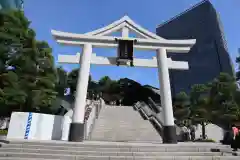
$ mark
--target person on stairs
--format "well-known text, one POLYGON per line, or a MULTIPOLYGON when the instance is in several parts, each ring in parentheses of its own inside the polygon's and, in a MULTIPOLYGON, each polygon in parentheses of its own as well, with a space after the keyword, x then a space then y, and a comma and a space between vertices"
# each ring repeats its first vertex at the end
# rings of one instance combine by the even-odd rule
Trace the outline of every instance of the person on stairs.
POLYGON ((195 135, 196 129, 194 125, 191 125, 190 130, 191 141, 194 141, 195 139, 195 135))
POLYGON ((239 140, 238 141, 239 137, 239 132, 238 128, 234 125, 232 125, 233 138, 232 139, 231 148, 233 148, 233 151, 237 151, 239 146, 238 142, 239 140))

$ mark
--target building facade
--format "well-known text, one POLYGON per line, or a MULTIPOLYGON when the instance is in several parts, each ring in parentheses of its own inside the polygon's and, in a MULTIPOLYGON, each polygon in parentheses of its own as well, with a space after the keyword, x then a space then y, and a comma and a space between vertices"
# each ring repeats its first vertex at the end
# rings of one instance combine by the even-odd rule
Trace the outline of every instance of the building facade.
POLYGON ((0 9, 16 9, 23 10, 23 6, 24 0, 0 0, 0 9))
POLYGON ((205 0, 189 9, 177 16, 162 24, 157 27, 156 31, 157 35, 167 39, 196 39, 196 44, 192 48, 189 53, 179 55, 179 53, 169 53, 169 57, 170 57, 174 60, 185 61, 189 61, 189 70, 182 71, 176 70, 170 70, 170 77, 172 93, 173 96, 182 91, 189 93, 192 85, 197 84, 204 84, 212 80, 219 75, 220 72, 225 72, 233 75, 234 71, 230 56, 229 55, 227 49, 226 41, 224 37, 222 25, 218 14, 211 3, 207 0, 205 0))

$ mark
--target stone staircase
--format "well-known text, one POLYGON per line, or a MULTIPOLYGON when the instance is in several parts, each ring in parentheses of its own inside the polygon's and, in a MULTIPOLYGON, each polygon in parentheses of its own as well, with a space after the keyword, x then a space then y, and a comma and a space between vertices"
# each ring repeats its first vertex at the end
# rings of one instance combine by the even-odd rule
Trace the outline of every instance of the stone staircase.
POLYGON ((109 106, 107 105, 102 108, 99 116, 95 123, 93 131, 91 135, 91 140, 100 141, 111 141, 126 142, 132 141, 151 142, 149 141, 161 142, 162 140, 161 136, 160 136, 148 120, 144 120, 140 115, 139 112, 135 111, 132 106, 109 106))
POLYGON ((240 152, 232 152, 231 146, 226 146, 216 143, 192 143, 192 142, 173 144, 162 144, 161 139, 148 120, 143 120, 138 111, 134 111, 132 107, 122 106, 124 107, 104 106, 101 111, 98 119, 96 119, 96 123, 91 137, 91 141, 77 142, 53 141, 16 140, 12 140, 3 142, 0 141, 0 160, 240 160, 240 152))
POLYGON ((2 143, 0 149, 0 160, 127 160, 125 159, 132 160, 239 160, 240 156, 233 156, 231 150, 228 146, 224 146, 219 144, 207 143, 190 143, 168 144, 150 143, 116 142, 108 142, 88 141, 80 143, 71 142, 55 141, 43 141, 39 142, 35 141, 11 141, 7 144, 2 143))

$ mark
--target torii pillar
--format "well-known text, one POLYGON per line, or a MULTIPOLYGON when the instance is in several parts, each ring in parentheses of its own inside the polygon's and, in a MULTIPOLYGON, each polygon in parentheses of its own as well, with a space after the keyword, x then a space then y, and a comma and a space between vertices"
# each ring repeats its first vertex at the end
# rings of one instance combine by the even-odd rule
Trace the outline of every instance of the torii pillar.
MULTIPOLYGON (((195 43, 195 40, 168 40, 158 36, 157 35, 146 30, 131 20, 127 15, 107 26, 91 32, 83 34, 70 33, 52 30, 52 33, 57 42, 61 44, 68 45, 83 46, 83 51, 81 55, 59 55, 59 62, 64 63, 80 63, 79 75, 73 115, 72 122, 70 126, 69 141, 83 141, 84 137, 84 119, 86 100, 90 64, 107 65, 116 65, 116 57, 100 57, 92 53, 92 47, 106 47, 114 48, 118 46, 116 39, 127 39, 137 41, 133 49, 150 50, 156 51, 156 56, 152 59, 140 59, 134 58, 133 61, 135 67, 143 67, 158 68, 161 96, 161 103, 163 114, 164 123, 163 130, 163 143, 177 143, 176 132, 174 121, 173 113, 171 92, 169 78, 169 68, 174 69, 188 69, 188 62, 172 61, 171 58, 167 58, 167 52, 183 53, 187 53, 195 43), (107 36, 109 34, 120 30, 122 33, 122 37, 117 37, 107 36), (139 38, 129 38, 129 29, 138 34, 139 38)), ((128 62, 123 65, 130 65, 128 62)))
POLYGON ((69 140, 70 141, 82 141, 84 138, 84 124, 86 100, 88 84, 90 71, 91 58, 92 52, 92 45, 90 44, 85 44, 83 47, 83 51, 81 55, 80 62, 79 61, 80 65, 78 76, 78 77, 75 100, 73 111, 72 122, 70 125, 69 140))
POLYGON ((167 63, 167 54, 166 49, 162 48, 161 48, 157 50, 157 55, 158 71, 160 87, 160 91, 161 105, 163 108, 162 113, 163 111, 164 119, 163 137, 163 142, 166 143, 176 143, 177 141, 176 132, 176 128, 174 122, 173 109, 172 104, 172 100, 170 84, 169 75, 169 71, 167 63))

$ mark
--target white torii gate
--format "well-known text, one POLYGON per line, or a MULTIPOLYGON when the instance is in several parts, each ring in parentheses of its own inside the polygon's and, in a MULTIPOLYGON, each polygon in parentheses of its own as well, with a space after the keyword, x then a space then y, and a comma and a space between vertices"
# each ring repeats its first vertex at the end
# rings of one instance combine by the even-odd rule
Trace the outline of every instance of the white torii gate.
MULTIPOLYGON (((117 39, 137 40, 137 44, 134 44, 134 49, 147 50, 152 50, 156 51, 156 56, 151 59, 140 59, 134 58, 133 61, 135 67, 157 67, 159 72, 159 77, 161 96, 161 104, 163 108, 164 121, 163 132, 163 143, 177 143, 176 134, 174 123, 170 85, 169 76, 169 68, 174 69, 188 69, 188 62, 173 61, 171 58, 167 58, 167 52, 182 53, 187 53, 195 43, 195 39, 185 40, 168 40, 158 36, 155 34, 146 30, 131 20, 128 16, 125 16, 107 26, 88 33, 82 34, 69 33, 53 30, 50 31, 58 43, 65 45, 79 46, 83 47, 82 54, 77 53, 77 55, 58 55, 58 63, 80 63, 79 76, 77 86, 73 117, 72 118, 72 122, 70 126, 69 141, 83 141, 84 135, 84 118, 88 81, 90 69, 90 64, 107 65, 116 65, 116 58, 110 57, 101 57, 92 53, 92 48, 95 47, 114 48, 118 47, 117 39), (109 36, 110 33, 121 31, 122 37, 109 36), (132 31, 136 33, 138 37, 134 38, 129 37, 129 31, 132 31)), ((127 62, 123 62, 122 65, 131 65, 127 62)))

